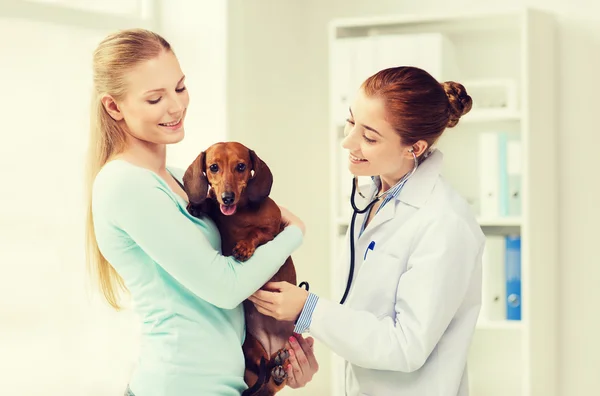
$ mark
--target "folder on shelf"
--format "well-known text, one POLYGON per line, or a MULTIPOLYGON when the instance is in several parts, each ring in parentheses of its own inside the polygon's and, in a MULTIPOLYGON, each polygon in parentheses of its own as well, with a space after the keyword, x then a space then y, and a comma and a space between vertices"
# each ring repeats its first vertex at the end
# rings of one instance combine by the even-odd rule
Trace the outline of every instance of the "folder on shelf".
POLYGON ((520 235, 508 235, 506 238, 506 254, 505 258, 506 278, 506 311, 508 320, 521 320, 521 308, 522 304, 521 289, 521 239, 520 235))
POLYGON ((331 53, 331 64, 330 68, 332 96, 331 110, 336 124, 343 124, 344 120, 348 117, 348 111, 352 94, 352 89, 356 90, 359 86, 353 87, 354 81, 353 79, 355 64, 353 60, 356 52, 354 39, 341 39, 336 41, 332 44, 331 53))
POLYGON ((482 132, 479 136, 479 153, 480 209, 482 217, 495 217, 499 215, 500 211, 500 154, 498 133, 494 132, 482 132))
POLYGON ((522 170, 522 156, 521 141, 518 139, 510 139, 507 143, 507 191, 507 216, 521 216, 521 192, 522 170))
POLYGON ((453 47, 449 39, 441 33, 416 33, 414 34, 396 34, 340 38, 332 42, 330 71, 332 95, 332 113, 336 123, 342 123, 348 115, 348 110, 353 98, 363 82, 369 77, 381 70, 392 67, 405 66, 414 66, 424 69, 437 79, 441 81, 456 78, 457 63, 455 59, 453 47))
POLYGON ((487 235, 483 254, 482 271, 482 302, 480 316, 484 320, 489 321, 502 320, 506 319, 506 302, 505 259, 505 240, 504 236, 496 235, 487 235))
POLYGON ((480 158, 479 164, 480 194, 481 217, 496 217, 517 216, 521 215, 521 177, 522 171, 521 144, 518 134, 503 132, 488 131, 481 132, 479 144, 480 150, 479 154, 480 158))

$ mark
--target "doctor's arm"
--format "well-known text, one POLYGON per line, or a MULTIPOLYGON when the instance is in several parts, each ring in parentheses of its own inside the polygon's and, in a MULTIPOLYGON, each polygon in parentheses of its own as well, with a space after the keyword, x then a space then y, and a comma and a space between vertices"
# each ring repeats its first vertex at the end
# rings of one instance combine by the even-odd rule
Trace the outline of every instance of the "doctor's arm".
MULTIPOLYGON (((400 278, 396 298, 396 320, 390 317, 378 318, 370 312, 356 310, 319 297, 308 320, 311 335, 325 344, 334 352, 348 361, 364 368, 408 372, 416 371, 424 364, 448 326, 461 304, 473 275, 478 255, 482 248, 463 219, 450 214, 431 223, 416 242, 408 261, 408 269, 400 278)), ((310 308, 306 298, 300 318, 305 317, 310 308)))

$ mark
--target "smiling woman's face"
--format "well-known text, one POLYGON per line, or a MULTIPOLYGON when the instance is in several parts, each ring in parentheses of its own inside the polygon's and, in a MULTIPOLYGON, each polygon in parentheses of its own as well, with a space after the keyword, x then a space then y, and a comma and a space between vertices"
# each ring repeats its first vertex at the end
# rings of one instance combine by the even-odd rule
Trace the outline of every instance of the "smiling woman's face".
POLYGON ((124 130, 133 137, 139 140, 155 144, 167 144, 176 143, 182 140, 184 136, 184 121, 189 101, 189 96, 184 83, 184 76, 176 56, 170 51, 164 51, 156 57, 141 63, 126 74, 127 92, 124 98, 116 103, 118 110, 117 114, 112 111, 111 115, 119 121, 125 124, 124 130))
MULTIPOLYGON (((385 182, 393 184, 407 172, 406 152, 410 147, 402 145, 400 136, 386 120, 384 102, 379 98, 366 96, 361 89, 357 95, 355 100, 350 109, 350 113, 346 123, 344 140, 342 146, 349 151, 349 169, 355 176, 380 176, 385 182)), ((409 171, 411 165, 409 160, 409 171)))

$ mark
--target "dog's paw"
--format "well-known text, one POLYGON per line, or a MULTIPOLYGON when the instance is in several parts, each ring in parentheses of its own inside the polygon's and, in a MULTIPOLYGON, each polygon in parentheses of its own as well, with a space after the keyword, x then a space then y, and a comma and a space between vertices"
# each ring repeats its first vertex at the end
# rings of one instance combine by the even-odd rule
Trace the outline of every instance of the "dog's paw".
POLYGON ((255 251, 255 247, 250 243, 246 241, 239 241, 233 249, 232 254, 237 260, 241 261, 245 261, 249 259, 253 255, 255 251))
POLYGON ((289 353, 287 349, 280 349, 276 354, 274 358, 274 364, 278 366, 283 366, 285 362, 289 359, 289 353))
POLYGON ((286 380, 287 376, 287 374, 284 368, 280 365, 278 365, 273 368, 271 372, 271 376, 276 385, 280 385, 286 380))

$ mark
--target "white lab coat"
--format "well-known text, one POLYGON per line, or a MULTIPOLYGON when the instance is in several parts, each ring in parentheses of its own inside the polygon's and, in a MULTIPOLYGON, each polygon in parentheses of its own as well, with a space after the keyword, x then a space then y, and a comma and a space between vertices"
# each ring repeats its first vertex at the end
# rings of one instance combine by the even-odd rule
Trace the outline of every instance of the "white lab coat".
MULTIPOLYGON (((443 154, 437 149, 418 168, 404 186, 397 198, 388 202, 372 220, 356 243, 354 276, 351 290, 344 305, 321 298, 314 310, 309 332, 346 361, 346 395, 351 396, 468 396, 467 355, 481 305, 481 263, 485 238, 469 206, 441 176, 443 154), (365 255, 366 249, 373 240, 376 246, 365 255)), ((349 247, 343 261, 345 270, 338 275, 345 288, 349 267, 349 247)), ((375 185, 361 189, 366 197, 374 196, 375 185)), ((359 233, 365 215, 357 215, 355 233, 359 233)), ((357 195, 356 205, 362 209, 369 201, 357 195)))

